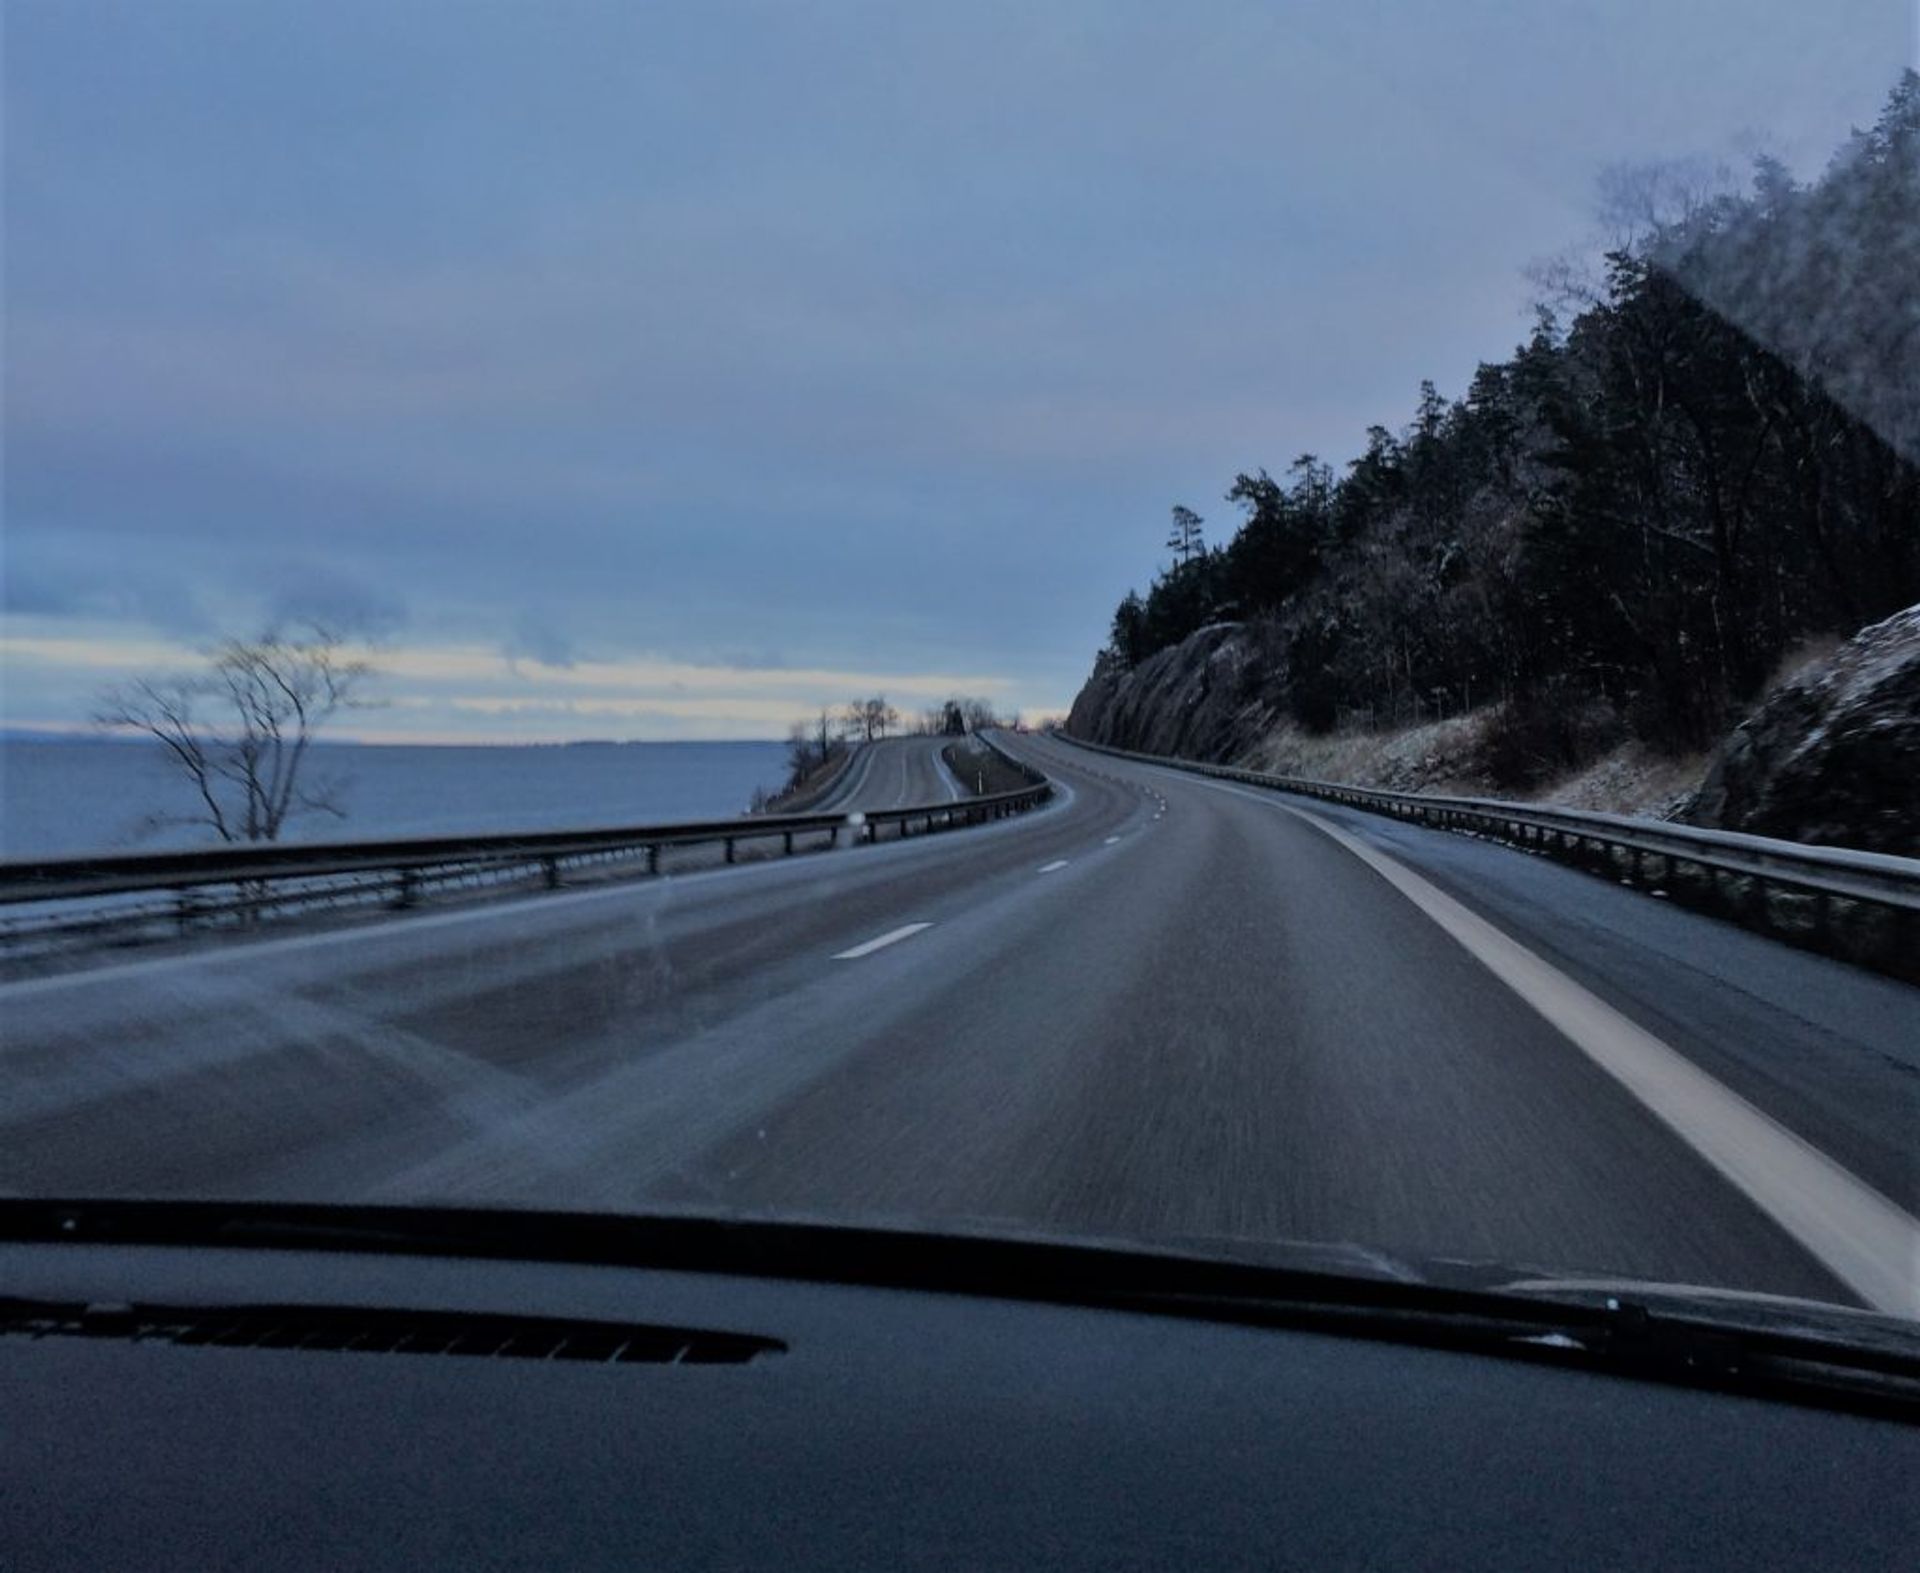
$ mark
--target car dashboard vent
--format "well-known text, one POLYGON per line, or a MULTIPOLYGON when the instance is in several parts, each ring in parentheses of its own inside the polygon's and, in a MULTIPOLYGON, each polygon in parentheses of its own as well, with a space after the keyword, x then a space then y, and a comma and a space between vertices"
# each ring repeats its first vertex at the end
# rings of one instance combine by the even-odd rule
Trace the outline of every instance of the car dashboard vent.
POLYGON ((297 1305, 196 1307, 0 1300, 0 1337, 79 1338, 201 1347, 452 1356, 620 1364, 739 1364, 786 1349, 779 1341, 755 1335, 597 1321, 453 1311, 297 1305))

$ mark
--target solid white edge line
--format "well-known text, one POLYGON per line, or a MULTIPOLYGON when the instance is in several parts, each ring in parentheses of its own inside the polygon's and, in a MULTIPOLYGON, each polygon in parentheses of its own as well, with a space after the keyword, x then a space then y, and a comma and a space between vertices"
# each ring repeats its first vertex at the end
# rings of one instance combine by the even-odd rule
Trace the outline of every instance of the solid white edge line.
POLYGON ((957 777, 944 758, 944 750, 945 744, 935 746, 932 750, 932 757, 935 774, 947 796, 949 802, 958 802, 963 794, 957 777))
POLYGON ((904 925, 844 951, 834 954, 833 960, 850 960, 859 959, 917 934, 933 926, 931 922, 917 922, 904 925))
POLYGON ((1613 1078, 1732 1184, 1874 1309, 1909 1317, 1920 1316, 1920 1220, 1523 945, 1392 857, 1315 814, 1270 799, 1265 801, 1316 828, 1371 867, 1613 1078))
POLYGON ((816 812, 834 812, 848 798, 856 794, 860 785, 864 785, 866 769, 870 761, 870 755, 862 752, 849 762, 845 774, 815 807, 816 812), (861 781, 856 785, 852 779, 858 773, 861 781))

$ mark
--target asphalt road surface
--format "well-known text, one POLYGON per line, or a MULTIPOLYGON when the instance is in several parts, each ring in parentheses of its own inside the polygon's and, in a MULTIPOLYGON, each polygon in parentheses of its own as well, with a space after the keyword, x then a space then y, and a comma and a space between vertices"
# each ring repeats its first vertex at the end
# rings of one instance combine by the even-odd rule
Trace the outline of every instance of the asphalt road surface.
POLYGON ((946 737, 908 736, 862 744, 832 789, 804 811, 815 813, 896 808, 953 801, 967 795, 941 759, 941 750, 955 740, 946 737))
MULTIPOLYGON (((889 1220, 1015 1222, 1101 1236, 1334 1240, 1400 1252, 1863 1301, 1920 1315, 1920 991, 1738 930, 1510 849, 1023 737, 1007 741, 1055 777, 1060 800, 1031 815, 953 834, 207 946, 0 986, 0 1189, 16 1193, 479 1201, 631 1209, 663 1204, 889 1220)), ((934 739, 877 745, 852 766, 841 807, 946 798, 934 739)))

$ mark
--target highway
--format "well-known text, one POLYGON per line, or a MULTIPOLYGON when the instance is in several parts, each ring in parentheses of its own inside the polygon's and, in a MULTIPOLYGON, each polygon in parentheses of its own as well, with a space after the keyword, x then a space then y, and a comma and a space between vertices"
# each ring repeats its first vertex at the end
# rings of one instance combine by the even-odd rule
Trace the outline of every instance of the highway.
POLYGON ((910 736, 872 741, 861 746, 831 789, 804 811, 821 812, 886 809, 952 801, 966 795, 941 759, 941 750, 955 740, 944 736, 910 736))
MULTIPOLYGON (((87 972, 0 984, 0 1188, 10 1192, 485 1201, 604 1208, 739 1208, 882 1220, 999 1221, 1100 1236, 1338 1240, 1397 1253, 1803 1294, 1920 1312, 1920 991, 1741 931, 1511 849, 1024 737, 1008 739, 1058 783, 1057 803, 1023 817, 950 834, 108 961, 87 972)), ((843 807, 952 790, 929 738, 869 748, 849 769, 843 807)))

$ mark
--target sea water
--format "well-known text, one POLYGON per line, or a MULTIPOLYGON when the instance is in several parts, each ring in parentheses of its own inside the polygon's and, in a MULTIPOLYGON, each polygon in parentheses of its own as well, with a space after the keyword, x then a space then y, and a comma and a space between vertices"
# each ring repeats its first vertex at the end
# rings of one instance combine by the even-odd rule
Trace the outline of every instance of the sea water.
MULTIPOLYGON (((318 743, 310 751, 303 778, 310 787, 336 782, 345 818, 309 813, 288 820, 283 841, 338 841, 608 827, 727 817, 747 810, 756 789, 775 790, 785 777, 785 744, 749 741, 489 746, 433 746, 318 743)), ((176 849, 219 844, 211 829, 185 822, 199 806, 188 779, 155 743, 92 739, 68 741, 0 741, 0 857, 21 860, 115 851, 176 849)))

